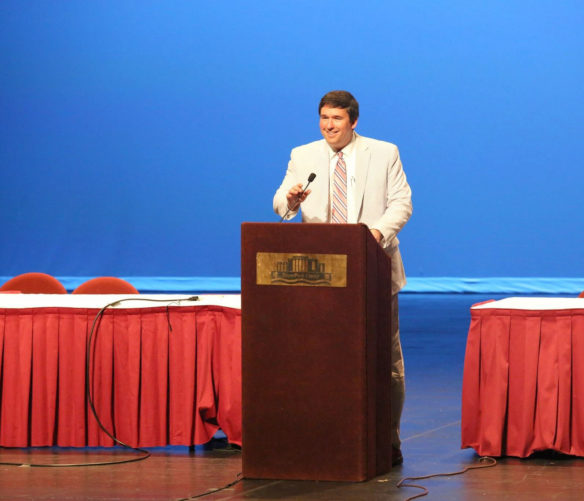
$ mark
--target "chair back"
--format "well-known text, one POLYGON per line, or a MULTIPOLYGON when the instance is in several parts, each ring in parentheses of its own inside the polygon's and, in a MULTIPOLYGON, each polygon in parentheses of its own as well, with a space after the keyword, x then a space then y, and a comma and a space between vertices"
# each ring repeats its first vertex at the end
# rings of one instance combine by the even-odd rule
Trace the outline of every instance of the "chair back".
POLYGON ((72 293, 75 294, 139 294, 139 291, 129 282, 120 278, 114 277, 96 277, 85 282, 78 286, 72 293))
POLYGON ((0 291, 17 291, 22 293, 41 294, 66 294, 67 290, 59 280, 52 276, 44 273, 36 272, 29 272, 14 277, 6 282, 0 287, 0 291))

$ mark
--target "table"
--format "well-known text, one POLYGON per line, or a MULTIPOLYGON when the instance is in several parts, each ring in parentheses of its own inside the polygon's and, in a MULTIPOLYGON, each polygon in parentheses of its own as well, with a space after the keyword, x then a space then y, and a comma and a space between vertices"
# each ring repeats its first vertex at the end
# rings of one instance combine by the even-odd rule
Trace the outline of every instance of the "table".
POLYGON ((241 445, 241 316, 239 296, 200 296, 196 302, 183 295, 58 295, 0 294, 0 446, 15 447, 48 446, 113 446, 113 442, 99 427, 89 409, 86 397, 86 346, 93 322, 102 307, 115 301, 129 299, 105 310, 96 330, 92 344, 89 380, 96 410, 104 426, 123 442, 135 447, 202 444, 210 440, 220 427, 232 443, 241 445), (155 303, 149 299, 164 300, 155 303))
POLYGON ((539 298, 511 298, 474 305, 471 309, 471 320, 466 349, 463 380, 461 437, 463 448, 473 447, 479 455, 527 457, 535 451, 552 450, 571 455, 584 456, 584 299, 572 298, 539 298))

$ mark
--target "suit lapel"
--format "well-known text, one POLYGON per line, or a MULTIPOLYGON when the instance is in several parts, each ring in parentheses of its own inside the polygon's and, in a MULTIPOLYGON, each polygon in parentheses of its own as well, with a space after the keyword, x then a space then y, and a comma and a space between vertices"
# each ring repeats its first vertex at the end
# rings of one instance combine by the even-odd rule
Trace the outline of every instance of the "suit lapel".
MULTIPOLYGON (((317 200, 319 201, 317 205, 320 207, 326 207, 328 212, 330 189, 329 158, 328 147, 326 142, 323 140, 317 143, 318 147, 312 163, 312 170, 307 173, 307 177, 313 171, 316 175, 315 183, 310 188, 313 192, 311 196, 313 200, 317 200)), ((326 214, 322 216, 326 219, 326 214)))
POLYGON ((371 154, 367 145, 363 140, 361 136, 357 135, 356 145, 355 166, 355 204, 356 214, 359 215, 362 207, 365 187, 370 161, 371 154))

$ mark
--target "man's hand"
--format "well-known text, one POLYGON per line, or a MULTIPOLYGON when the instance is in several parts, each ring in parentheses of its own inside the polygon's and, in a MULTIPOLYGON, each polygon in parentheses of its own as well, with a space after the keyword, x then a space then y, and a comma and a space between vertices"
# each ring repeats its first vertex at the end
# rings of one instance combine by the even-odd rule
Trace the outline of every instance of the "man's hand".
POLYGON ((371 231, 371 233, 377 242, 380 243, 383 237, 383 236, 379 230, 373 228, 369 230, 371 231))
POLYGON ((297 184, 290 189, 286 196, 287 200, 288 209, 293 211, 298 209, 300 205, 307 197, 311 192, 311 190, 307 190, 303 192, 302 188, 303 184, 297 184))

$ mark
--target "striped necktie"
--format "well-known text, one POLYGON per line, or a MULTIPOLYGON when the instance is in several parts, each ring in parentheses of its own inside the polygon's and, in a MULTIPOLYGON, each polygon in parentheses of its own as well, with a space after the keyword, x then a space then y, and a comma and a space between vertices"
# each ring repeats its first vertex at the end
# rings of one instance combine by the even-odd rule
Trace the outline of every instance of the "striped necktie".
POLYGON ((331 217, 332 223, 347 223, 347 217, 348 213, 347 206, 347 180, 346 165, 343 158, 343 154, 340 150, 337 154, 338 158, 334 173, 333 180, 332 207, 331 217))

